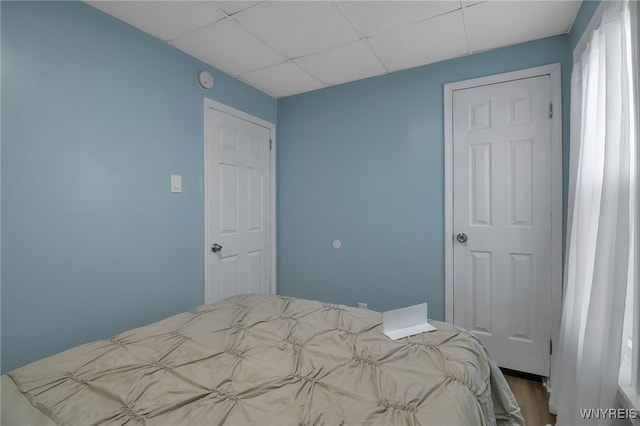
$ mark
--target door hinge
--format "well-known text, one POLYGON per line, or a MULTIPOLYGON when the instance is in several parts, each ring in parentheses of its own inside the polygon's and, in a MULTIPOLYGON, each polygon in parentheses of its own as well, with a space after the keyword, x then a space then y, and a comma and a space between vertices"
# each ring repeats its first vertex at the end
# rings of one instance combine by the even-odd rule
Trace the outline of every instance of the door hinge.
POLYGON ((553 105, 551 102, 549 105, 549 118, 552 118, 553 116, 553 105))
POLYGON ((553 353, 553 343, 551 339, 550 338, 549 347, 549 352, 551 356, 553 353))
POLYGON ((272 142, 273 142, 270 138, 269 143, 269 149, 271 152, 272 148, 272 142))

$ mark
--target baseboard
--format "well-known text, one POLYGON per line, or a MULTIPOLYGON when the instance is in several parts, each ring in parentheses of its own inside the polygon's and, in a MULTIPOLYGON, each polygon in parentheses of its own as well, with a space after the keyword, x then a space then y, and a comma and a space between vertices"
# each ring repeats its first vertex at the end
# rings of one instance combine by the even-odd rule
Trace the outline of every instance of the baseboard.
POLYGON ((500 367, 500 369, 503 373, 505 375, 516 377, 527 380, 540 383, 544 383, 543 379, 548 379, 545 377, 533 374, 509 369, 500 367))

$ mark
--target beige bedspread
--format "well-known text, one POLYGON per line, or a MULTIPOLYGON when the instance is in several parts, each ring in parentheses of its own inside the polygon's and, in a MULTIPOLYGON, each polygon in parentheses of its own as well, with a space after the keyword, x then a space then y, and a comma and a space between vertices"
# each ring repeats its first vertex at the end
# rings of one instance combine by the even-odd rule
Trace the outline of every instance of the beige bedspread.
POLYGON ((467 333, 449 324, 434 321, 437 331, 395 341, 389 340, 381 331, 381 313, 338 305, 266 295, 238 296, 123 333, 108 341, 99 341, 79 346, 13 371, 8 374, 31 404, 59 425, 145 424, 150 425, 294 425, 307 424, 470 425, 501 424, 522 424, 520 411, 504 378, 479 342, 467 333))

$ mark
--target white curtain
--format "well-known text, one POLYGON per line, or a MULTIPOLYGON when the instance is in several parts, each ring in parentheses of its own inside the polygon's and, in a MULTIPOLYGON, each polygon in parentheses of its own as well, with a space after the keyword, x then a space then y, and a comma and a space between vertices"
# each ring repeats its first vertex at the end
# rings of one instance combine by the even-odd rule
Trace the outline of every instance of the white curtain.
POLYGON ((581 418, 580 409, 615 408, 625 303, 631 249, 635 199, 635 150, 632 140, 634 136, 633 86, 629 5, 627 1, 603 2, 605 10, 599 26, 592 34, 584 52, 576 58, 573 66, 571 94, 571 134, 569 196, 563 306, 559 345, 552 383, 550 407, 558 413, 557 425, 610 424, 606 419, 586 421, 581 418))

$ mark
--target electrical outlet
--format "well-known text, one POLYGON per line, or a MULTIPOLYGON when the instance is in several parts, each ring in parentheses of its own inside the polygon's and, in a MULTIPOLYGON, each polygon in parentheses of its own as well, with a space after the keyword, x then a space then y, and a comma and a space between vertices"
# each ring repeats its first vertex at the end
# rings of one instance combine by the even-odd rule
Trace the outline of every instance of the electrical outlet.
POLYGON ((368 309, 367 307, 367 303, 358 302, 358 308, 364 309, 368 309))

